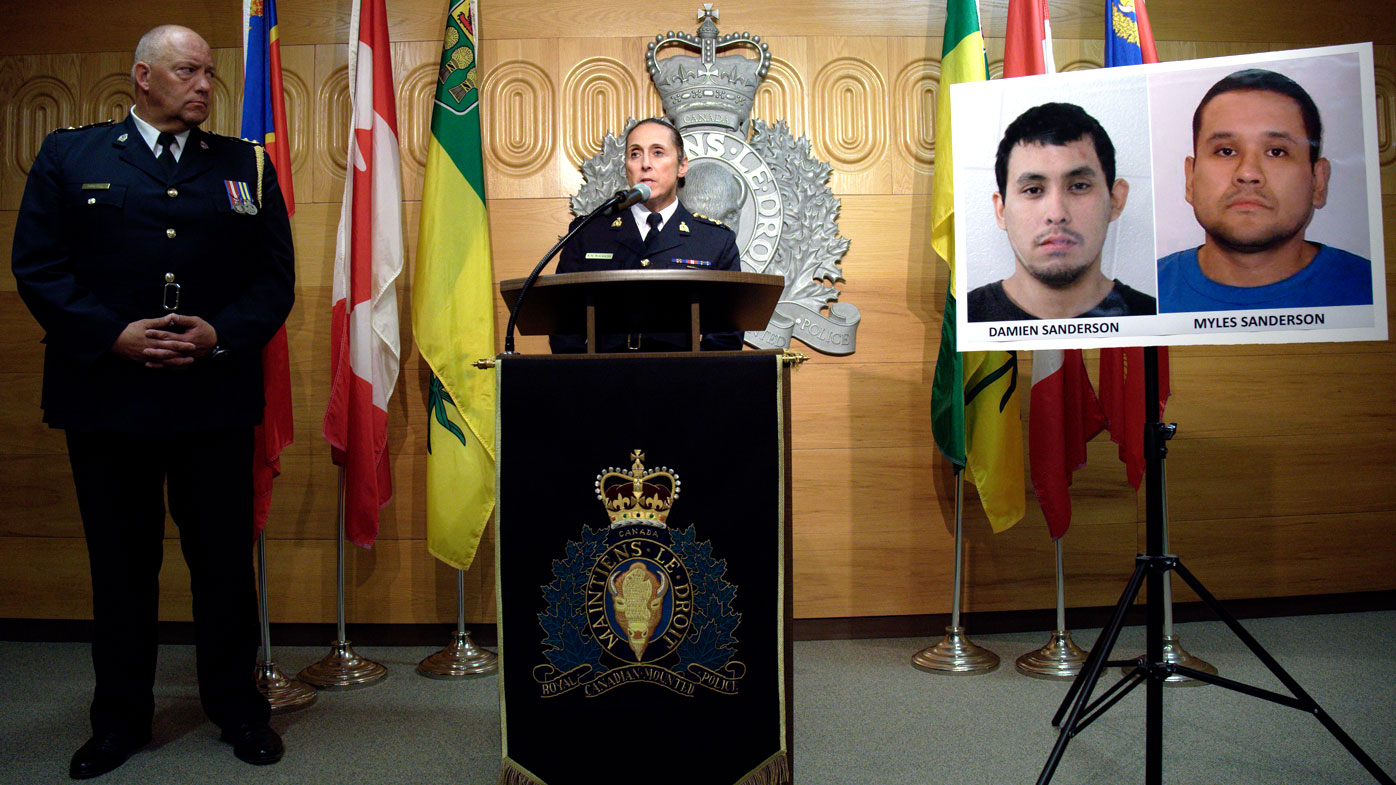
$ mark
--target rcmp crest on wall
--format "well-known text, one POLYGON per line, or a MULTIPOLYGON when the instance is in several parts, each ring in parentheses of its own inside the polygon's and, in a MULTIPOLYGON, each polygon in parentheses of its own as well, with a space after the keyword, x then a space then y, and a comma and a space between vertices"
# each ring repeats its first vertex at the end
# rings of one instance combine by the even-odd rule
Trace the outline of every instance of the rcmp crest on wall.
POLYGON ((578 690, 588 699, 625 685, 644 683, 661 686, 680 696, 691 697, 700 689, 736 695, 747 667, 733 658, 741 615, 731 608, 737 589, 725 580, 726 560, 713 559, 711 543, 698 540, 697 525, 671 531, 664 522, 681 489, 678 475, 664 467, 647 471, 641 450, 634 450, 631 469, 609 468, 596 478, 596 494, 611 519, 607 528, 583 526, 580 540, 567 542, 564 557, 553 561, 554 581, 542 588, 547 607, 538 617, 548 662, 532 669, 542 699, 578 690))
MULTIPOLYGON (((772 125, 750 117, 758 89, 770 66, 769 46, 748 33, 718 35, 718 11, 707 3, 699 14, 698 36, 672 31, 657 36, 646 48, 647 69, 661 97, 666 117, 681 131, 690 167, 678 196, 690 211, 720 220, 736 231, 743 271, 782 275, 787 283, 767 329, 745 333, 746 342, 760 349, 786 348, 794 337, 817 351, 838 355, 853 354, 861 315, 855 305, 840 302, 836 284, 844 280, 841 262, 850 242, 838 234, 837 218, 841 203, 827 187, 831 166, 814 158, 808 138, 795 139, 783 120, 772 125), (671 46, 698 50, 698 55, 678 54, 659 59, 659 49, 671 46), (720 49, 754 48, 757 59, 738 54, 716 55, 720 49)), ((630 119, 620 133, 605 136, 600 153, 583 164, 584 184, 570 203, 579 216, 592 210, 624 185, 624 137, 637 120, 630 119)))

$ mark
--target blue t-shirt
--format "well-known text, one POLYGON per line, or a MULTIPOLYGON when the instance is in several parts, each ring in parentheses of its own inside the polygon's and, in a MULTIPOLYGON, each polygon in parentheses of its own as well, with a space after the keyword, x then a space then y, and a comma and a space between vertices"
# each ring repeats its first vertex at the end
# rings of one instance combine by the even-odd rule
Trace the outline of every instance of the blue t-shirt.
POLYGON ((1319 244, 1319 251, 1310 264, 1287 279, 1256 287, 1239 287, 1217 283, 1207 278, 1200 269, 1196 248, 1173 253, 1159 261, 1158 307, 1160 313, 1252 309, 1364 305, 1373 303, 1371 264, 1368 260, 1342 250, 1319 244))

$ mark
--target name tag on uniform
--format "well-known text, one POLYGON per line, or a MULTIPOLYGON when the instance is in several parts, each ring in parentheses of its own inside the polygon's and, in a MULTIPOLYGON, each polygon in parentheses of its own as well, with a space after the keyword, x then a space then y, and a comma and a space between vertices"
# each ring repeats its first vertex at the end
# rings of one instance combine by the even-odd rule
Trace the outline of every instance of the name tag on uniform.
POLYGON ((112 187, 110 183, 84 183, 81 187, 82 190, 108 190, 112 187))
POLYGON ((691 266, 710 267, 714 264, 710 261, 690 259, 683 259, 675 258, 670 261, 676 264, 691 266))
POLYGON ((606 260, 613 259, 613 253, 595 252, 590 252, 585 255, 585 259, 592 260, 590 259, 606 260))

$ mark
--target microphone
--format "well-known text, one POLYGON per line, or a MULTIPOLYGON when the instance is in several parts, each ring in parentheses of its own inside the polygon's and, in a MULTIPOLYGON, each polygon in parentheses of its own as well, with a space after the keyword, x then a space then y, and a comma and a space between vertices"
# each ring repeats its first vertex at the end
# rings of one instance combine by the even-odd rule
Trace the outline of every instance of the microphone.
POLYGON ((553 246, 532 271, 521 288, 511 310, 506 330, 504 354, 514 354, 514 333, 518 311, 525 297, 546 265, 562 248, 567 242, 593 220, 602 215, 613 215, 637 203, 647 201, 651 195, 651 188, 643 183, 619 191, 590 213, 553 246))
POLYGON ((651 190, 649 186, 643 183, 639 183, 628 189, 618 191, 597 210, 606 215, 613 215, 635 204, 647 201, 651 196, 651 190))

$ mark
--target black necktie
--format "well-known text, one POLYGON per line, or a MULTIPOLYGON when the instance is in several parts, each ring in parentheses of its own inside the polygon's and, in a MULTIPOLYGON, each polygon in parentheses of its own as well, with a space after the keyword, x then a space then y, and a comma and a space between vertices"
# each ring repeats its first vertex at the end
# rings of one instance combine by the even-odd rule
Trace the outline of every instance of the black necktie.
POLYGON ((162 166, 167 177, 173 174, 176 168, 177 162, 172 151, 172 147, 175 140, 173 134, 166 132, 161 132, 157 138, 157 145, 162 147, 161 153, 157 156, 157 160, 162 166))
POLYGON ((649 229, 645 239, 645 247, 647 251, 653 248, 657 245, 660 225, 663 220, 662 216, 656 212, 650 212, 646 219, 649 229))

